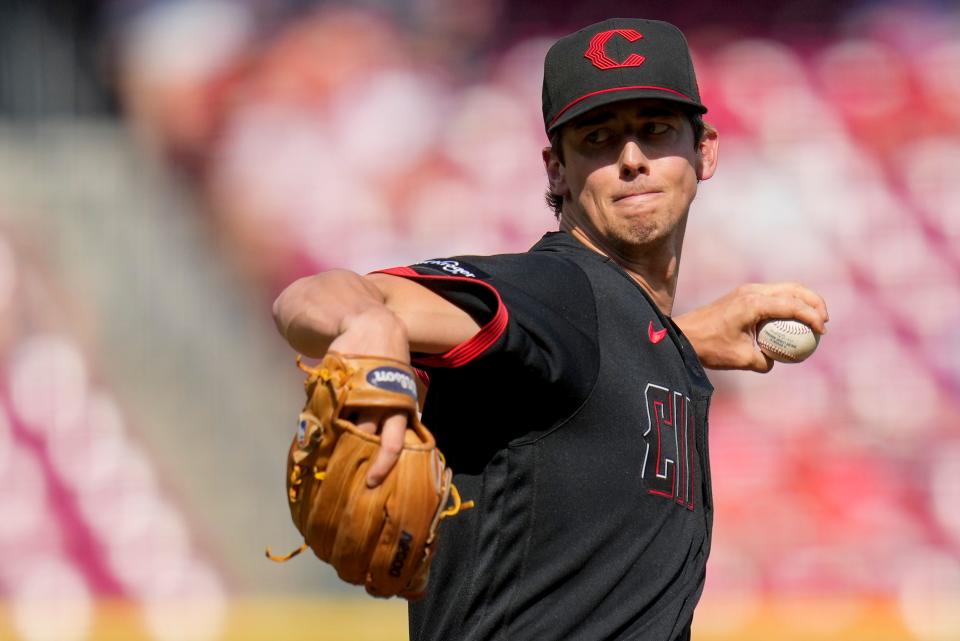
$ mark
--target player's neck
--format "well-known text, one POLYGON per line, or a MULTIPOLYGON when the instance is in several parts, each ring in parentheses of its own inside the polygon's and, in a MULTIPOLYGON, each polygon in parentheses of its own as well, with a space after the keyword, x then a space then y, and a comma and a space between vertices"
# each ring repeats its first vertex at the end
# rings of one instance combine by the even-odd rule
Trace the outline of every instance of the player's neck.
POLYGON ((661 312, 668 316, 671 315, 675 296, 682 243, 682 232, 676 237, 665 240, 655 246, 642 248, 620 247, 605 241, 580 225, 567 225, 561 220, 560 229, 568 233, 586 247, 610 259, 621 267, 639 285, 648 293, 661 312))

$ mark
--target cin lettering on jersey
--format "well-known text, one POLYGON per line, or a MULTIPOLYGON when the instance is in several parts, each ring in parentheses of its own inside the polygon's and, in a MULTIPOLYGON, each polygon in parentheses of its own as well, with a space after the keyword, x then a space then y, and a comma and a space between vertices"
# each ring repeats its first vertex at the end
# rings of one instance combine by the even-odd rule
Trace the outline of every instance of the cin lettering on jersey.
POLYGON ((690 399, 681 394, 653 384, 648 384, 645 393, 648 422, 643 437, 646 444, 642 473, 650 494, 668 498, 689 509, 694 510, 694 486, 696 463, 695 432, 695 420, 690 399))

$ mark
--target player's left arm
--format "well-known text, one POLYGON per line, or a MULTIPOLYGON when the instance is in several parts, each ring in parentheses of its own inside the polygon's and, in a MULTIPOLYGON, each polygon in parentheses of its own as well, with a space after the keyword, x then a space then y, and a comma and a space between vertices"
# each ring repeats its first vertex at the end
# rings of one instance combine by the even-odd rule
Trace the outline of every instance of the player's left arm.
POLYGON ((826 304, 822 297, 803 285, 796 283, 767 283, 743 285, 713 302, 675 318, 675 322, 691 342, 704 366, 713 369, 738 369, 766 372, 773 367, 774 361, 762 353, 756 343, 756 328, 759 322, 770 319, 793 319, 804 323, 820 334, 826 333, 826 324, 829 319, 826 304))

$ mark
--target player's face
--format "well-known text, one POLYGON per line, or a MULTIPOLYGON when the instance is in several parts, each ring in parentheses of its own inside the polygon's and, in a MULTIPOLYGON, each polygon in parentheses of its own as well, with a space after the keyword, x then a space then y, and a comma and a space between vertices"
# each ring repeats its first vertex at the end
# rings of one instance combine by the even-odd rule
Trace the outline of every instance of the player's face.
POLYGON ((686 115, 670 102, 643 99, 614 103, 588 112, 565 126, 562 135, 564 162, 548 168, 552 191, 565 197, 562 223, 565 228, 578 227, 595 242, 625 256, 650 249, 655 245, 665 246, 678 255, 688 210, 697 190, 698 179, 710 178, 715 165, 717 137, 713 131, 695 146, 693 129, 686 115))

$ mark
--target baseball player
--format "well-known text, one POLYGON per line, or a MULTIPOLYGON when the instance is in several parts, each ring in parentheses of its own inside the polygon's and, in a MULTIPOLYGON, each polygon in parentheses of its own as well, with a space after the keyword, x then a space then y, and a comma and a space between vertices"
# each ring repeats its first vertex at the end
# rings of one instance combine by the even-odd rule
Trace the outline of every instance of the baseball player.
MULTIPOLYGON (((718 133, 706 124, 687 43, 679 30, 665 22, 613 18, 559 39, 546 55, 542 107, 550 146, 542 151, 551 200, 558 211, 559 231, 548 233, 525 254, 439 258, 363 276, 345 271, 328 272, 294 282, 275 300, 274 313, 278 328, 294 349, 314 357, 328 352, 379 355, 414 363, 430 380, 422 421, 434 432, 462 495, 477 506, 444 524, 425 597, 410 606, 410 637, 416 640, 621 640, 672 641, 689 638, 694 608, 703 589, 713 513, 708 452, 707 417, 712 389, 703 367, 768 371, 773 364, 754 344, 755 324, 767 318, 796 318, 823 334, 828 315, 822 298, 804 287, 789 283, 742 286, 716 302, 678 318, 671 318, 684 233, 699 181, 711 178, 717 165, 718 133)), ((364 430, 381 434, 382 444, 366 480, 372 488, 385 479, 402 445, 406 416, 369 410, 355 418, 364 430)))

